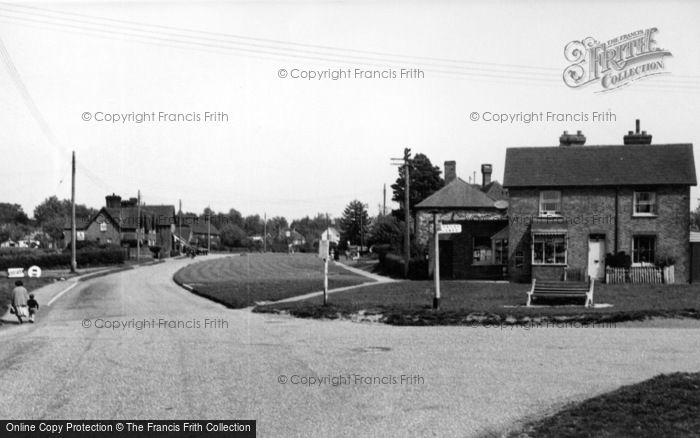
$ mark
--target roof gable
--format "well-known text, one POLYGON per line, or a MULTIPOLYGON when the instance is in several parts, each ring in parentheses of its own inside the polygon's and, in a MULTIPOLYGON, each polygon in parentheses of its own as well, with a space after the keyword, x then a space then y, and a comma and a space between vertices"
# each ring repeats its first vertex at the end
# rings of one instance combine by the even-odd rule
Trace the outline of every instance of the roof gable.
POLYGON ((660 145, 575 146, 567 147, 520 147, 507 149, 504 182, 504 188, 521 187, 649 185, 697 185, 692 144, 666 144, 660 145))
POLYGON ((478 188, 458 178, 456 178, 439 190, 416 205, 417 209, 440 208, 494 208, 494 199, 490 197, 478 188))

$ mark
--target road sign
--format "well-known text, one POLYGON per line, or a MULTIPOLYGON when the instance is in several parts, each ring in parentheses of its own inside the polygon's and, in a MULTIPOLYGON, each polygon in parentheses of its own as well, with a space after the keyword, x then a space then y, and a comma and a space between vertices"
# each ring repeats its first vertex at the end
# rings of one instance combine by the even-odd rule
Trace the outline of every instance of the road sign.
POLYGON ((462 228, 461 224, 440 224, 439 230, 439 234, 449 234, 460 233, 462 232, 462 228))
POLYGON ((29 268, 27 273, 30 278, 34 277, 37 278, 41 277, 42 270, 41 272, 41 270, 38 266, 34 265, 29 268))
POLYGON ((328 240, 321 240, 319 243, 319 252, 318 256, 323 259, 327 259, 329 256, 329 252, 330 248, 328 240))
POLYGON ((8 278, 23 278, 24 276, 24 269, 22 268, 8 268, 7 270, 8 274, 8 278))

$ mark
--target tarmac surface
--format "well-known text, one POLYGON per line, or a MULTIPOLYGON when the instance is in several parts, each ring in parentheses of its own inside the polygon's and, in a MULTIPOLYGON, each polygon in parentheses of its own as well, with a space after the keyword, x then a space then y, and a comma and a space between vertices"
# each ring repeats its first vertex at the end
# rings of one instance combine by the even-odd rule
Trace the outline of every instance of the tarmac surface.
POLYGON ((467 437, 500 434, 527 419, 553 412, 567 402, 580 400, 664 373, 700 370, 700 331, 694 327, 523 328, 515 327, 395 327, 381 324, 307 320, 226 308, 180 288, 172 280, 173 273, 193 261, 181 259, 112 274, 72 285, 74 280, 52 284, 36 292, 42 307, 35 324, 6 324, 0 331, 0 419, 168 419, 257 420, 258 436, 421 436, 467 437), (46 305, 70 285, 71 289, 46 305))

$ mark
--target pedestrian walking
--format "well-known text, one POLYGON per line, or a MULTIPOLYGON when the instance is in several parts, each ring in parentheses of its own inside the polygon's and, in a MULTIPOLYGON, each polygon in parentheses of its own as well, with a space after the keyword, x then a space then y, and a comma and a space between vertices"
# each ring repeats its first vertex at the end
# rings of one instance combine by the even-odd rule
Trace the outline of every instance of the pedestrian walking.
POLYGON ((39 304, 35 299, 35 298, 34 294, 29 294, 29 300, 27 301, 29 316, 29 322, 34 323, 35 315, 38 311, 39 309, 39 304))
POLYGON ((22 318, 29 318, 28 303, 29 297, 26 288, 23 287, 23 283, 20 279, 15 282, 15 287, 12 292, 12 307, 14 312, 18 319, 20 324, 24 323, 22 318))

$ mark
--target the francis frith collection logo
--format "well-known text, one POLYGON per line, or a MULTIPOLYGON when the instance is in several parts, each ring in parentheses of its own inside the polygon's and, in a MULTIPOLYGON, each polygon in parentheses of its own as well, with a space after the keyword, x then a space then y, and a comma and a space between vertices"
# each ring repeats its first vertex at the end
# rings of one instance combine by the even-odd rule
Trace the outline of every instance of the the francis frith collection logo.
POLYGON ((627 85, 639 79, 658 74, 667 73, 664 61, 664 56, 672 56, 671 52, 658 47, 655 37, 658 28, 649 28, 622 35, 604 42, 600 42, 591 37, 568 43, 565 48, 565 57, 571 64, 564 70, 563 77, 564 83, 571 88, 577 88, 598 83, 602 89, 597 92, 611 91, 627 85))

